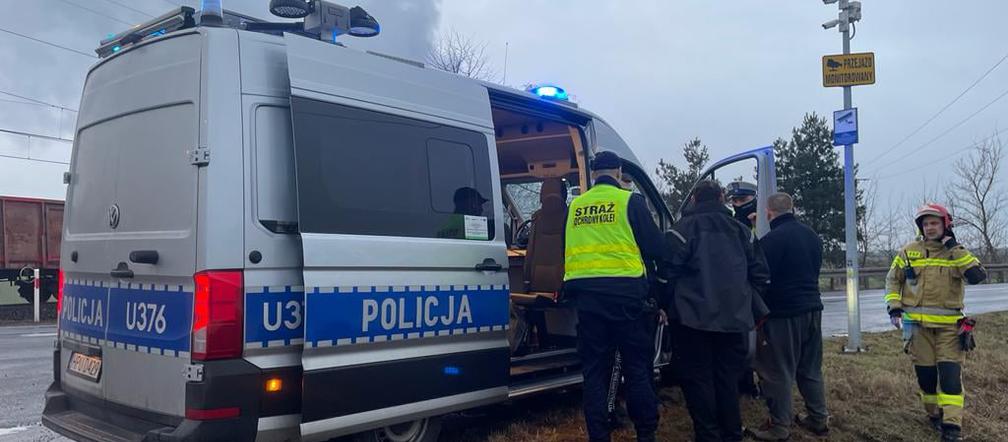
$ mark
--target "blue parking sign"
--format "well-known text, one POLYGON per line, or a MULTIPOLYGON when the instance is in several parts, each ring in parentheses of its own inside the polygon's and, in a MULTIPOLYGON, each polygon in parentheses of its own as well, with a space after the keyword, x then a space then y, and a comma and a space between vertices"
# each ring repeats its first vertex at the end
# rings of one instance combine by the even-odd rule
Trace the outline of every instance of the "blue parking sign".
POLYGON ((858 120, 857 107, 856 108, 841 110, 834 112, 834 134, 833 145, 837 146, 854 144, 858 143, 858 120))

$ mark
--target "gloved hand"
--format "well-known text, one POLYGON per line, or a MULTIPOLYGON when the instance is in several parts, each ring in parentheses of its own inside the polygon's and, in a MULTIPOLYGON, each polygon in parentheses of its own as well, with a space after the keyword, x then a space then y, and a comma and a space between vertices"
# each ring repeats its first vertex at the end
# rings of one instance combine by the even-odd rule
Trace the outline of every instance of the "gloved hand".
POLYGON ((897 329, 902 329, 902 313, 903 313, 902 309, 893 309, 889 311, 890 321, 893 326, 897 329))
POLYGON ((974 350, 976 346, 975 340, 973 336, 973 329, 976 323, 976 320, 970 317, 964 317, 958 321, 958 335, 960 344, 962 351, 967 352, 974 350))
POLYGON ((663 310, 665 309, 659 309, 657 313, 657 320, 659 325, 662 325, 667 326, 668 324, 668 318, 667 313, 663 310))

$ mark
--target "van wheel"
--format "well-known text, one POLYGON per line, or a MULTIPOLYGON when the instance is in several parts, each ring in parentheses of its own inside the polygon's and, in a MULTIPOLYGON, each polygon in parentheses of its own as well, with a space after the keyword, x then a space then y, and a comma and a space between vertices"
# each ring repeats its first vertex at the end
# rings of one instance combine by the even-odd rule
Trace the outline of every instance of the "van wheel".
POLYGON ((376 429, 368 432, 358 434, 355 438, 356 442, 436 442, 440 433, 441 427, 441 417, 432 417, 398 424, 376 429))

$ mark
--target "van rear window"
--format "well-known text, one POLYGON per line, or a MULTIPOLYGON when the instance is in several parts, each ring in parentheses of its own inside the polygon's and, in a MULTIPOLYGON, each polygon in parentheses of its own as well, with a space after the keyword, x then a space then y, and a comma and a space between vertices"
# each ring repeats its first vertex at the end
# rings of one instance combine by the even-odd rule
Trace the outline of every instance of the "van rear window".
POLYGON ((490 159, 486 134, 425 121, 292 96, 292 106, 298 198, 299 227, 302 232, 483 240, 493 239, 494 230, 490 159))

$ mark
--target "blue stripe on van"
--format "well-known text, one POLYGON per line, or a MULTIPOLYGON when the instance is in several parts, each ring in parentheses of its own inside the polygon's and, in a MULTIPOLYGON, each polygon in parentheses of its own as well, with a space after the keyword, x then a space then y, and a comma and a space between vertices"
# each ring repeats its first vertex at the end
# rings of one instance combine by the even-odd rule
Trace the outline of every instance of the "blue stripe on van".
POLYGON ((157 289, 148 285, 149 289, 112 287, 109 291, 109 315, 107 340, 126 344, 184 352, 189 352, 191 341, 190 336, 193 317, 193 293, 176 290, 157 289))
POLYGON ((314 287, 306 292, 306 310, 305 341, 314 346, 339 345, 343 343, 372 342, 502 330, 507 326, 509 318, 508 299, 509 293, 504 286, 460 286, 427 286, 397 287, 393 290, 380 291, 373 287, 356 287, 351 291, 335 290, 329 294, 314 287))
POLYGON ((110 288, 102 286, 101 282, 80 284, 70 283, 64 284, 63 310, 60 316, 60 331, 84 338, 98 340, 107 346, 172 356, 185 356, 190 350, 190 336, 193 306, 193 294, 177 286, 129 284, 110 288))
POLYGON ((257 346, 266 347, 279 344, 286 345, 298 344, 303 342, 304 332, 304 290, 292 290, 292 286, 287 286, 280 290, 264 287, 262 292, 247 292, 245 300, 245 334, 246 348, 257 346))

